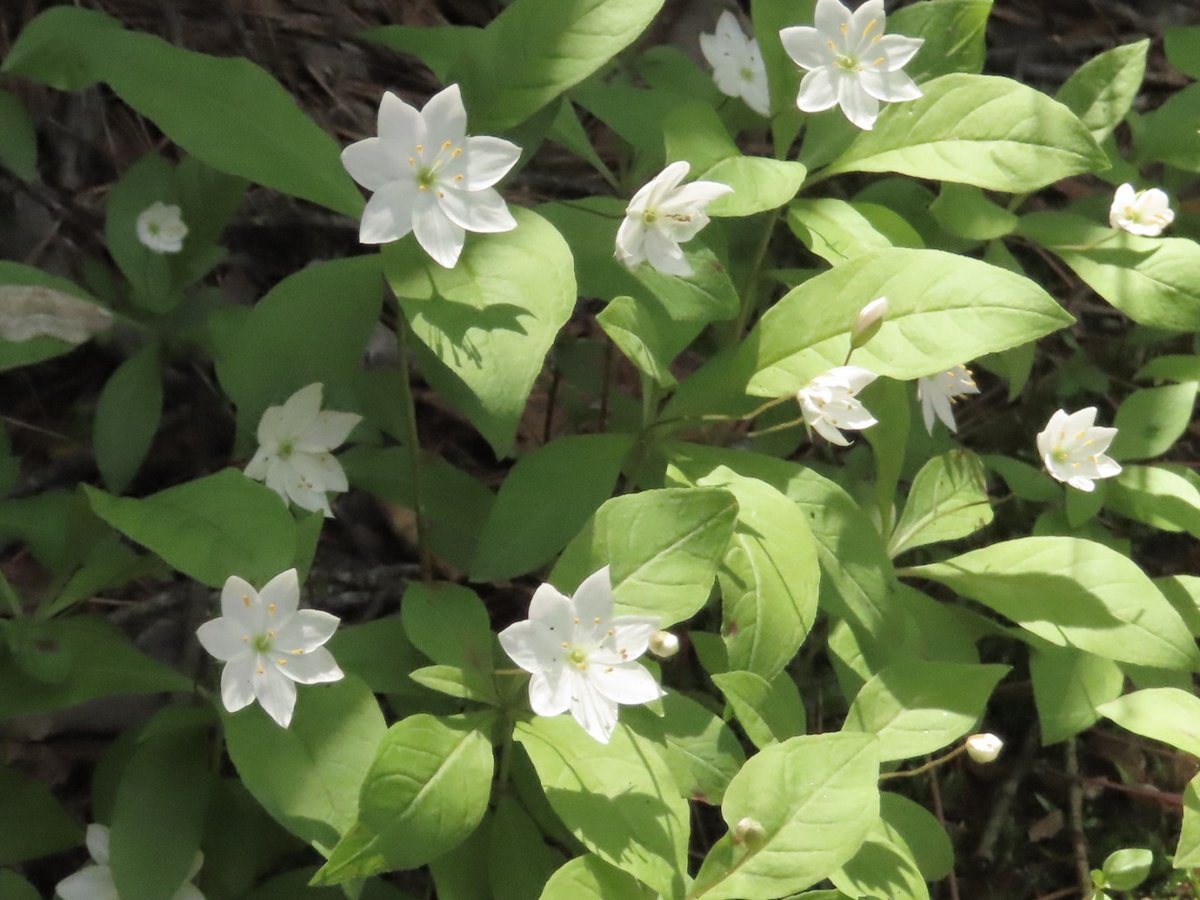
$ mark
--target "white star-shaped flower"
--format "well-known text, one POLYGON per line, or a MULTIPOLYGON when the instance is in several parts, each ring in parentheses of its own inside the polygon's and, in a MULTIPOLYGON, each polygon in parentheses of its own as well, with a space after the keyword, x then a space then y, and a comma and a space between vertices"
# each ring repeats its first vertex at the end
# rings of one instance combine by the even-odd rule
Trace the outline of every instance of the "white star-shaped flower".
POLYGON ((850 443, 838 429, 863 430, 878 422, 855 396, 877 378, 876 373, 858 366, 839 366, 816 377, 796 394, 805 423, 832 443, 847 447, 850 443))
POLYGON ((173 254, 181 251, 184 238, 188 233, 188 229, 181 216, 181 208, 176 205, 169 205, 157 201, 140 213, 136 221, 136 229, 139 241, 150 250, 159 254, 173 254))
POLYGON ((928 432, 932 434, 935 417, 940 420, 953 432, 957 431, 952 405, 956 398, 980 393, 969 370, 963 365, 959 365, 933 375, 919 378, 917 389, 922 408, 924 423, 928 432))
POLYGON ((808 71, 802 80, 796 102, 799 109, 806 112, 819 112, 838 105, 853 124, 864 130, 872 129, 879 112, 879 101, 896 102, 917 99, 923 94, 912 79, 901 70, 923 44, 923 39, 885 34, 884 0, 869 0, 853 12, 836 0, 816 0, 815 27, 799 26, 781 29, 780 36, 784 49, 795 63, 808 71))
POLYGON ((309 511, 321 510, 327 518, 332 516, 326 492, 346 492, 348 483, 343 469, 331 452, 343 442, 362 417, 356 414, 321 410, 322 384, 314 383, 296 392, 282 406, 270 407, 263 413, 257 431, 259 448, 244 471, 248 477, 264 482, 284 500, 309 511))
POLYGON ((691 169, 687 161, 678 161, 669 165, 635 194, 628 206, 616 237, 615 257, 631 269, 645 261, 660 272, 685 277, 692 275, 692 270, 679 245, 692 239, 710 221, 705 211, 708 204, 719 197, 732 192, 733 188, 717 182, 701 181, 680 185, 691 169))
POLYGON ((739 97, 754 111, 764 116, 770 115, 769 90, 765 66, 757 42, 743 32, 735 15, 727 9, 719 16, 714 34, 702 33, 699 38, 701 52, 712 68, 714 80, 719 90, 727 96, 739 97))
POLYGON ((1162 232, 1174 219, 1174 212, 1170 208, 1168 195, 1158 187, 1136 192, 1132 184, 1126 183, 1119 186, 1115 193, 1109 216, 1110 225, 1136 235, 1145 236, 1159 236, 1162 232))
POLYGON ((1088 407, 1071 414, 1061 409, 1053 414, 1044 430, 1036 436, 1037 448, 1049 473, 1056 479, 1085 492, 1094 491, 1094 480, 1115 476, 1122 471, 1121 465, 1104 454, 1118 432, 1114 427, 1095 427, 1096 407, 1088 407))
MULTIPOLYGON (((58 882, 55 892, 64 900, 120 900, 109 863, 109 827, 97 824, 91 824, 87 826, 85 842, 94 863, 58 882)), ((190 883, 202 866, 203 855, 198 852, 185 882, 172 896, 171 900, 204 900, 202 893, 190 883)))
POLYGON ((289 727, 296 699, 296 684, 333 683, 344 676, 330 652, 323 647, 341 621, 330 613, 310 609, 298 610, 299 587, 296 569, 290 569, 273 578, 258 592, 241 577, 231 576, 224 585, 220 599, 222 615, 201 625, 196 634, 204 648, 219 661, 225 662, 221 680, 221 695, 224 706, 231 714, 258 700, 265 711, 282 727, 289 727))
POLYGON ((498 635, 503 648, 518 666, 531 674, 529 693, 531 707, 537 715, 556 716, 569 710, 577 722, 596 740, 607 744, 618 720, 618 704, 643 704, 661 697, 663 693, 652 674, 635 660, 643 654, 660 623, 657 618, 637 616, 613 616, 614 604, 609 570, 606 566, 585 579, 570 599, 548 584, 541 585, 532 598, 528 619, 511 625, 498 635))
POLYGON ((360 224, 360 241, 371 245, 395 241, 413 232, 420 246, 439 264, 450 269, 456 264, 465 241, 465 232, 496 233, 512 230, 517 225, 500 194, 493 187, 517 161, 522 150, 513 143, 496 137, 466 136, 466 114, 458 85, 450 85, 430 99, 420 112, 389 91, 384 94, 378 112, 378 136, 356 142, 342 150, 341 161, 353 179, 374 194, 366 205, 360 224))

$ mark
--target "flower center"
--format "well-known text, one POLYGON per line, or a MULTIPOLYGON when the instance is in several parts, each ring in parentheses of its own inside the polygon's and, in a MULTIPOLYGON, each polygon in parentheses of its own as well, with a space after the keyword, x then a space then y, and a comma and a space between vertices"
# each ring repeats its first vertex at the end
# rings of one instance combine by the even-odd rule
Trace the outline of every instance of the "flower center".
POLYGON ((862 66, 857 57, 848 55, 838 54, 835 60, 835 65, 841 69, 850 72, 858 72, 862 70, 862 66))
POLYGON ((748 67, 742 67, 739 73, 743 81, 752 82, 754 79, 754 72, 748 67))
POLYGON ((647 210, 642 214, 643 222, 647 225, 652 225, 658 220, 658 213, 654 210, 647 210))
POLYGON ((1060 447, 1053 450, 1051 455, 1055 462, 1060 463, 1064 463, 1068 461, 1070 457, 1069 453, 1065 448, 1060 447))
POLYGON ((261 653, 270 653, 273 648, 273 638, 268 634, 261 634, 253 637, 253 646, 256 652, 261 653))
POLYGON ((276 455, 279 459, 284 460, 288 459, 294 452, 295 448, 293 442, 290 440, 286 440, 279 445, 276 455))
POLYGON ((586 649, 576 646, 568 652, 568 658, 575 667, 581 670, 586 669, 588 656, 586 649))

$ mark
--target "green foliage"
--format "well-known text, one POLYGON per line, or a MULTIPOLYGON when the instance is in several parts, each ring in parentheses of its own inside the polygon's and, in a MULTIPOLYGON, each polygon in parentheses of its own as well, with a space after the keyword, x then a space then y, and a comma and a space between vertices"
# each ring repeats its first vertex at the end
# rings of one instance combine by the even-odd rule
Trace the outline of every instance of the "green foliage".
POLYGON ((19 99, 7 91, 0 91, 0 164, 26 182, 38 181, 37 158, 37 138, 32 120, 19 99))
POLYGON ((51 854, 79 844, 83 835, 47 787, 36 781, 30 780, 11 768, 0 766, 0 787, 6 800, 0 810, 0 865, 14 865, 42 856, 51 854))
POLYGON ((150 345, 126 360, 114 373, 101 393, 96 413, 93 438, 97 463, 106 486, 115 493, 121 493, 133 479, 145 458, 159 424, 162 408, 161 362, 158 348, 150 345))

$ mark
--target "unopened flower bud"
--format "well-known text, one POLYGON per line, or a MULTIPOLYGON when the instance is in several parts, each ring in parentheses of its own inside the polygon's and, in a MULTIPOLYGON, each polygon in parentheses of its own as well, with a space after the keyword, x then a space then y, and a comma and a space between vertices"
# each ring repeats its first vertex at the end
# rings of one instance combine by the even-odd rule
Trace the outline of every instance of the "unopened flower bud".
POLYGON ((669 631, 660 630, 653 633, 649 640, 649 650, 654 656, 664 659, 670 658, 677 654, 680 648, 680 642, 678 637, 669 631))
POLYGON ((888 313, 888 301, 886 297, 879 297, 865 305, 857 316, 851 331, 851 349, 857 349, 871 340, 879 330, 888 313))
POLYGON ((998 757, 1003 747, 1003 741, 995 735, 990 733, 978 733, 967 738, 965 743, 967 753, 973 761, 983 764, 991 763, 998 757))
POLYGON ((767 836, 764 828, 761 823, 750 817, 744 817, 736 825, 732 834, 733 843, 746 847, 748 851, 754 852, 760 849, 765 844, 767 836))

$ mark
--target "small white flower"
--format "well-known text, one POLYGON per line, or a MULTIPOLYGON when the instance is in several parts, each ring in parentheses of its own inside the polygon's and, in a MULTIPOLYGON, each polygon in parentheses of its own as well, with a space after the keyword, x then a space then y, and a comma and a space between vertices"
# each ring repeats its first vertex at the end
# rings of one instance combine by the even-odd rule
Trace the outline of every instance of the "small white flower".
POLYGON ((744 34, 734 14, 726 9, 719 17, 714 34, 702 33, 699 38, 701 51, 713 70, 714 81, 721 92, 727 96, 739 97, 754 111, 764 116, 770 115, 769 89, 765 67, 757 42, 744 34))
POLYGON ((679 638, 670 631, 660 630, 653 633, 649 640, 649 650, 654 656, 665 659, 675 656, 679 651, 681 646, 679 638))
POLYGON ((1174 213, 1170 208, 1168 195, 1158 187, 1136 192, 1132 184, 1126 183, 1119 186, 1115 193, 1109 216, 1110 225, 1136 235, 1147 236, 1159 236, 1162 232, 1174 219, 1174 213))
POLYGON ((464 246, 465 232, 496 233, 512 230, 517 225, 500 194, 493 187, 517 162, 522 149, 508 141, 496 137, 466 136, 466 114, 458 85, 451 85, 432 97, 420 111, 390 92, 384 94, 378 112, 378 137, 364 139, 344 148, 340 159, 353 179, 373 194, 364 210, 360 225, 360 241, 369 245, 396 241, 412 231, 421 247, 439 264, 449 269, 455 265, 464 246))
POLYGON ((660 622, 657 618, 636 616, 613 617, 614 604, 609 570, 607 566, 587 577, 570 599, 548 584, 541 585, 532 598, 528 619, 509 626, 498 635, 502 647, 518 666, 531 674, 529 694, 532 711, 541 716, 555 716, 569 710, 577 722, 597 741, 607 744, 618 721, 618 704, 643 704, 662 697, 662 691, 650 672, 635 660, 644 653, 660 622))
POLYGON ((294 393, 282 406, 270 407, 264 412, 257 430, 259 448, 244 471, 248 477, 264 482, 284 500, 310 511, 322 510, 327 518, 332 515, 326 493, 348 491, 348 483, 343 469, 331 452, 342 443, 361 419, 357 414, 321 410, 322 384, 314 383, 294 393))
POLYGON ((932 434, 935 417, 940 420, 953 432, 957 430, 952 405, 956 398, 980 393, 969 370, 963 365, 959 365, 934 375, 919 378, 917 389, 922 408, 923 419, 928 432, 932 434))
POLYGON ((879 101, 896 102, 916 99, 922 96, 921 90, 901 69, 922 46, 924 39, 885 34, 884 0, 868 0, 853 13, 837 0, 816 0, 815 27, 799 26, 782 29, 779 34, 785 50, 795 63, 808 71, 802 80, 796 102, 799 109, 806 112, 818 112, 838 105, 853 124, 864 130, 872 129, 879 112, 879 101))
MULTIPOLYGON (((109 827, 97 824, 89 824, 86 830, 86 844, 94 864, 87 866, 59 882, 56 887, 56 893, 64 900, 120 900, 109 863, 109 827)), ((204 856, 198 852, 185 882, 172 896, 171 900, 205 900, 200 891, 190 883, 201 867, 204 856)))
POLYGON ((966 750, 971 759, 978 763, 985 764, 993 762, 999 755, 1003 747, 1003 741, 995 735, 990 733, 977 733, 968 737, 965 742, 966 750))
POLYGON ((839 366, 816 377, 796 394, 806 424, 832 443, 846 447, 850 443, 838 429, 862 430, 876 424, 876 420, 855 396, 877 378, 876 373, 857 366, 839 366))
POLYGON ((258 592, 242 578, 232 575, 224 585, 220 599, 222 615, 201 625, 195 633, 206 651, 225 664, 221 681, 221 698, 228 712, 237 712, 257 699, 265 711, 282 727, 289 727, 296 699, 296 685, 334 682, 344 675, 325 645, 341 621, 330 613, 310 609, 298 610, 299 587, 296 569, 290 569, 273 578, 258 592))
POLYGON ((732 192, 733 188, 717 182, 699 181, 684 185, 680 184, 690 171, 690 164, 684 160, 669 165, 635 194, 628 206, 616 237, 616 258, 632 269, 645 260, 660 272, 686 277, 693 273, 679 245, 693 238, 710 221, 704 210, 714 199, 732 192))
POLYGON ((867 343, 879 330, 889 311, 889 306, 887 298, 881 296, 865 305, 860 311, 853 324, 851 331, 851 345, 855 350, 867 343))
POLYGON ((1038 450, 1049 473, 1056 479, 1085 492, 1094 490, 1094 479, 1107 478, 1120 474, 1122 466, 1104 453, 1118 432, 1114 427, 1095 427, 1096 407, 1088 407, 1071 414, 1061 409, 1053 414, 1046 427, 1036 438, 1038 450))
POLYGON ((173 254, 181 251, 183 241, 188 233, 188 229, 181 216, 181 208, 176 205, 168 205, 157 201, 140 213, 136 221, 136 230, 140 242, 153 252, 160 254, 173 254))

